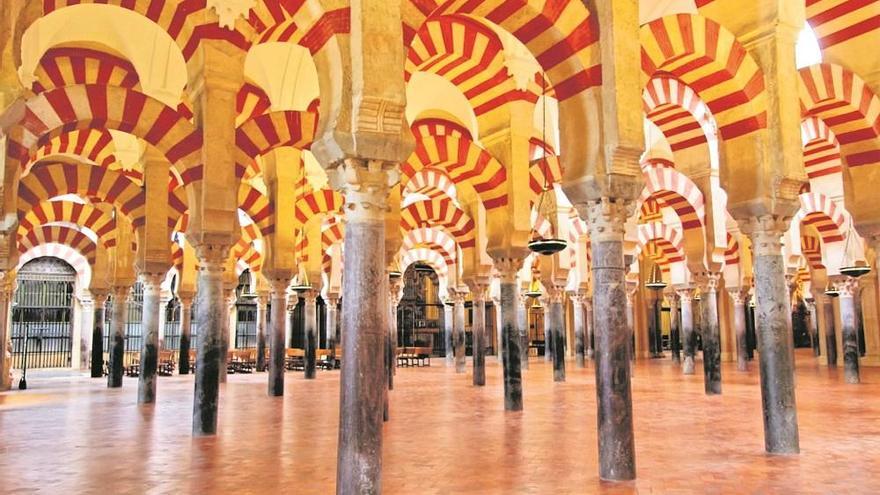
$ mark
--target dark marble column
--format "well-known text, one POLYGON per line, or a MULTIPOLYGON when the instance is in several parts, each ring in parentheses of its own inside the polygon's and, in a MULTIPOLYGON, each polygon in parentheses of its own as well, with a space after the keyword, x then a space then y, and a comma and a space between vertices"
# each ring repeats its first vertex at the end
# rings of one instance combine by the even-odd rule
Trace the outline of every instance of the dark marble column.
POLYGON ((329 295, 326 302, 327 333, 327 337, 330 349, 335 353, 335 352, 339 345, 339 335, 337 331, 338 311, 338 297, 334 295, 329 295))
POLYGON ((814 297, 806 300, 809 316, 808 329, 810 333, 811 346, 813 351, 814 357, 820 357, 820 346, 818 326, 818 321, 816 303, 816 298, 814 297))
POLYGON ((191 369, 190 356, 192 329, 192 295, 180 296, 180 333, 179 356, 179 374, 184 375, 189 374, 191 369))
POLYGON ((453 338, 453 302, 451 296, 448 296, 444 304, 444 334, 445 362, 447 366, 452 366, 454 363, 453 338))
POLYGON ((678 364, 681 362, 680 329, 680 321, 678 296, 675 291, 671 291, 668 293, 670 302, 670 345, 672 362, 678 364))
POLYGON ((256 316, 257 338, 257 346, 256 367, 258 372, 266 371, 267 366, 266 359, 267 338, 266 340, 267 326, 268 294, 262 293, 256 298, 257 308, 256 316))
POLYGON ((826 348, 826 359, 827 365, 833 367, 837 365, 837 352, 836 329, 836 324, 833 305, 834 297, 823 295, 821 299, 824 323, 826 348))
POLYGON ((199 339, 196 362, 193 419, 193 436, 212 435, 216 433, 217 425, 220 372, 225 366, 223 343, 223 333, 227 331, 223 323, 225 319, 226 305, 223 288, 223 277, 229 249, 224 246, 203 244, 196 247, 199 264, 197 287, 199 330, 199 339))
POLYGON ((842 327, 842 337, 844 372, 845 382, 851 384, 860 384, 859 363, 858 326, 854 299, 858 291, 858 279, 845 277, 835 284, 839 292, 839 308, 842 327))
POLYGON ((756 331, 758 346, 763 412, 765 448, 768 453, 799 453, 799 440, 794 383, 793 342, 791 330, 789 326, 790 308, 786 303, 788 289, 785 278, 785 267, 782 255, 781 237, 788 224, 772 215, 740 221, 740 226, 749 236, 752 242, 756 298, 756 331))
POLYGON ((305 353, 304 362, 304 376, 307 380, 316 378, 316 364, 318 343, 317 324, 317 310, 316 299, 319 291, 313 290, 304 291, 301 296, 305 298, 304 311, 304 341, 305 353))
POLYGON ((721 394, 721 353, 717 287, 720 277, 720 273, 714 272, 703 273, 703 281, 701 304, 703 312, 702 323, 702 344, 705 394, 710 395, 721 394))
POLYGON ((125 338, 125 326, 127 314, 127 306, 130 290, 130 286, 116 286, 112 288, 112 310, 109 337, 108 354, 108 388, 117 388, 122 386, 123 378, 123 369, 125 338))
MULTIPOLYGON (((228 378, 229 351, 231 347, 230 342, 230 334, 236 323, 233 319, 233 311, 235 307, 236 296, 235 295, 235 288, 228 283, 225 283, 223 292, 225 304, 222 316, 222 327, 221 338, 222 346, 220 374, 220 382, 225 383, 228 378)), ((234 342, 232 347, 234 349, 234 342)))
POLYGON ((584 303, 586 315, 585 314, 586 326, 586 336, 585 334, 586 342, 585 341, 586 348, 586 359, 594 359, 595 343, 594 321, 593 304, 593 300, 592 296, 587 296, 584 303))
POLYGON ((156 399, 159 350, 159 342, 160 312, 164 309, 160 303, 161 289, 160 285, 164 277, 161 273, 142 273, 140 276, 143 286, 142 337, 142 346, 140 358, 140 371, 138 379, 138 404, 145 404, 154 403, 156 399))
POLYGON ((694 290, 691 288, 680 288, 676 290, 679 297, 681 308, 681 326, 682 336, 684 343, 684 359, 682 365, 684 375, 694 374, 695 370, 695 339, 693 323, 693 300, 694 290))
POLYGON ((627 355, 629 360, 635 360, 635 319, 634 306, 637 289, 637 285, 627 283, 625 287, 626 307, 625 320, 626 329, 629 335, 627 343, 627 355))
MULTIPOLYGON (((520 347, 521 355, 520 360, 521 366, 521 370, 525 370, 529 368, 529 347, 530 343, 528 319, 528 312, 532 302, 531 298, 518 293, 516 301, 516 319, 518 331, 520 338, 520 347)), ((502 335, 503 333, 503 325, 502 327, 502 335)))
POLYGON ((486 293, 488 286, 484 284, 474 283, 470 287, 473 298, 472 350, 473 362, 473 386, 481 386, 485 385, 485 342, 486 328, 485 303, 486 293))
MULTIPOLYGON (((497 295, 492 297, 494 322, 495 340, 496 344, 494 346, 495 356, 499 364, 503 364, 501 349, 502 335, 502 328, 500 316, 500 299, 497 295)), ((486 338, 488 339, 489 335, 487 331, 486 338)))
POLYGON ((505 411, 519 411, 523 409, 523 397, 521 367, 522 352, 521 350, 522 340, 516 320, 517 305, 521 303, 517 286, 517 273, 522 265, 522 258, 495 258, 494 263, 500 278, 500 292, 502 331, 503 339, 502 344, 505 411))
POLYGON ((546 310, 545 329, 549 330, 549 339, 552 343, 552 358, 554 382, 564 382, 566 377, 565 370, 565 323, 563 303, 564 291, 562 287, 554 287, 548 289, 546 310))
POLYGON ((465 330, 465 311, 464 304, 466 293, 458 291, 453 296, 454 305, 453 310, 453 332, 452 337, 454 350, 455 368, 457 373, 462 373, 466 372, 465 330))
POLYGON ((632 480, 636 476, 632 409, 630 352, 631 332, 627 325, 627 300, 623 251, 624 226, 628 209, 623 201, 603 198, 586 204, 586 216, 590 231, 592 258, 593 302, 594 306, 596 379, 599 461, 600 478, 608 480, 632 480))
MULTIPOLYGON (((278 397, 284 395, 284 378, 286 362, 286 328, 288 309, 287 288, 290 283, 290 273, 285 273, 272 274, 270 280, 271 316, 268 326, 269 333, 270 359, 268 365, 268 395, 278 397)), ((295 307, 297 300, 297 295, 290 294, 290 305, 295 307)), ((271 276, 267 274, 267 279, 271 276)))
POLYGON ((575 363, 577 368, 585 368, 585 324, 584 295, 577 292, 572 292, 570 296, 572 302, 573 312, 573 319, 575 342, 575 363))
POLYGON ((749 296, 748 288, 735 287, 737 288, 729 288, 728 291, 732 299, 733 303, 734 330, 736 342, 736 347, 737 367, 738 371, 748 371, 748 353, 746 335, 746 309, 745 304, 749 296))
POLYGON ((92 291, 94 310, 91 352, 90 377, 95 378, 99 378, 103 376, 103 338, 105 319, 105 304, 109 295, 105 292, 92 291))

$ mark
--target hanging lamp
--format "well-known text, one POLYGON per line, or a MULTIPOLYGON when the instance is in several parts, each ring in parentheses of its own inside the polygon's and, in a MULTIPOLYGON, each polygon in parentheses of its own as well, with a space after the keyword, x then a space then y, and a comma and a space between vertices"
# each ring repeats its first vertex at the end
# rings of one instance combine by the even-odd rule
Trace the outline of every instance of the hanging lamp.
POLYGON ((663 280, 662 276, 662 272, 659 265, 655 263, 652 268, 650 276, 648 280, 645 284, 645 287, 651 290, 658 291, 663 289, 667 287, 667 284, 663 280))
POLYGON ((824 290, 825 295, 832 297, 836 297, 839 296, 839 291, 830 281, 826 283, 826 286, 824 290))
POLYGON ((542 293, 539 281, 534 275, 528 289, 525 293, 526 296, 532 298, 536 300, 542 296, 542 293))
MULTIPOLYGON (((567 245, 566 241, 555 237, 557 230, 555 223, 552 219, 552 215, 556 215, 555 200, 549 207, 546 198, 547 194, 552 194, 552 186, 548 183, 546 171, 542 170, 544 181, 543 187, 538 199, 537 210, 540 214, 550 222, 551 228, 551 238, 545 238, 538 233, 534 228, 532 231, 532 236, 528 246, 531 251, 543 255, 551 255, 562 251, 567 245), (545 215, 545 209, 551 210, 549 215, 545 215)), ((547 168, 546 125, 546 80, 542 75, 542 156, 540 164, 547 168)))
POLYGON ((389 272, 388 271, 389 278, 393 280, 401 278, 403 274, 400 269, 399 263, 395 259, 389 272))
POLYGON ((848 276, 852 278, 857 278, 870 273, 871 269, 865 258, 858 255, 856 243, 851 241, 853 237, 858 237, 850 222, 850 226, 846 238, 841 266, 839 270, 841 274, 848 276))

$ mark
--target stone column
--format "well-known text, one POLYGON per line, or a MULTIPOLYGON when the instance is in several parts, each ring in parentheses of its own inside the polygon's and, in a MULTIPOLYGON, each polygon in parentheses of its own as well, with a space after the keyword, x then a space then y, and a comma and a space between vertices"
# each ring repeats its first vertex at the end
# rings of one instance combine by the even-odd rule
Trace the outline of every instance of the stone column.
POLYGON ((844 371, 845 381, 850 384, 856 384, 860 383, 859 367, 858 322, 854 298, 858 291, 858 279, 846 277, 834 284, 839 292, 838 298, 842 328, 842 336, 844 371))
POLYGON ((92 291, 93 303, 93 322, 90 367, 90 376, 93 378, 99 378, 103 376, 103 356, 104 352, 103 343, 103 338, 105 319, 105 306, 108 296, 108 292, 98 291, 92 291))
POLYGON ((670 308, 670 345, 672 357, 672 363, 681 364, 680 327, 680 320, 678 296, 675 291, 669 292, 670 308))
POLYGON ((266 370, 267 365, 266 360, 266 352, 267 344, 266 340, 267 326, 268 294, 260 293, 256 299, 256 316, 257 344, 256 367, 258 372, 262 372, 266 370))
POLYGON ((397 361, 397 312, 398 304, 402 296, 401 289, 402 282, 400 276, 388 277, 388 304, 386 344, 387 362, 387 382, 389 390, 393 390, 394 378, 396 373, 397 361))
POLYGON ((495 353, 498 362, 502 364, 502 354, 501 350, 502 334, 502 330, 500 310, 500 298, 494 296, 492 299, 494 311, 496 336, 495 353))
POLYGON ((160 285, 164 277, 162 273, 142 273, 140 276, 143 287, 142 331, 143 335, 140 362, 140 371, 138 381, 138 404, 150 404, 155 402, 157 387, 157 374, 159 354, 159 343, 160 311, 165 310, 161 306, 161 289, 160 285))
POLYGON ((12 387, 11 370, 11 354, 8 349, 11 342, 10 321, 10 312, 14 289, 14 279, 6 272, 0 272, 0 391, 8 390, 12 387))
POLYGON ((627 357, 631 360, 635 360, 635 318, 634 305, 637 287, 629 287, 633 284, 625 284, 625 296, 626 300, 625 311, 625 319, 626 329, 629 335, 627 342, 627 357))
POLYGON ((812 348, 814 357, 819 357, 820 353, 819 336, 816 303, 815 298, 805 299, 809 316, 808 329, 810 333, 811 347, 812 348))
MULTIPOLYGON (((521 369, 529 369, 529 334, 528 313, 531 302, 531 298, 517 292, 516 297, 516 320, 521 346, 521 358, 520 356, 521 369)), ((503 327, 501 331, 503 332, 503 327)))
MULTIPOLYGON (((286 361, 286 349, 285 340, 287 316, 288 312, 287 289, 291 278, 285 273, 279 273, 269 280, 271 293, 271 318, 268 326, 269 332, 270 360, 268 366, 268 396, 284 396, 284 376, 286 361)), ((296 306, 296 295, 290 295, 291 305, 296 306)))
POLYGON ((585 336, 586 340, 585 344, 586 348, 586 359, 594 359, 595 341, 593 303, 593 299, 591 296, 587 296, 584 301, 586 316, 585 314, 586 322, 586 332, 585 336))
POLYGON ((563 305, 564 291, 562 287, 553 287, 547 289, 547 305, 545 323, 545 330, 549 330, 549 339, 552 343, 552 358, 554 382, 565 382, 565 318, 563 305))
POLYGON ((217 427, 219 388, 221 370, 225 373, 225 350, 223 344, 224 336, 227 332, 224 324, 226 309, 223 286, 223 279, 226 262, 229 252, 228 246, 205 244, 196 245, 196 250, 199 261, 199 269, 197 282, 198 292, 199 342, 196 361, 193 419, 193 436, 215 435, 217 427))
POLYGON ((836 327, 833 302, 834 298, 824 294, 821 299, 824 323, 826 352, 826 361, 828 366, 836 367, 837 363, 837 350, 836 327))
POLYGON ((130 286, 114 286, 112 289, 113 303, 110 329, 108 354, 109 358, 108 369, 108 388, 117 388, 122 386, 123 378, 123 368, 125 337, 125 326, 127 314, 127 304, 130 291, 130 286))
POLYGON ((518 328, 516 314, 518 305, 521 301, 518 293, 517 274, 522 265, 522 258, 495 258, 494 264, 500 278, 500 306, 502 326, 502 344, 505 411, 519 411, 523 409, 523 398, 521 368, 522 350, 521 352, 522 339, 518 328))
POLYGON ((159 309, 158 336, 158 348, 162 350, 166 349, 165 342, 165 330, 167 322, 167 309, 168 305, 173 299, 173 295, 169 296, 161 296, 160 299, 159 309))
POLYGON ((326 314, 327 336, 329 344, 331 350, 335 351, 338 347, 339 337, 337 330, 338 306, 338 297, 331 295, 327 297, 326 306, 326 314))
POLYGON ((628 209, 624 201, 602 198, 586 204, 586 213, 591 237, 594 317, 596 331, 595 340, 596 379, 599 463, 600 478, 611 480, 628 480, 636 478, 632 409, 630 356, 631 332, 627 325, 627 300, 623 251, 624 228, 628 209))
POLYGON ((684 341, 684 349, 683 372, 686 375, 694 374, 695 346, 695 337, 693 325, 693 302, 694 290, 691 288, 680 288, 675 291, 679 297, 681 308, 681 325, 682 337, 684 341))
POLYGON ((578 292, 571 292, 570 297, 573 308, 573 320, 575 340, 575 362, 577 368, 585 368, 585 326, 584 295, 578 292))
POLYGON ((707 272, 703 274, 703 279, 701 304, 703 312, 702 323, 702 343, 704 376, 705 394, 710 395, 721 394, 721 354, 717 288, 720 276, 718 272, 707 272))
POLYGON ((785 279, 785 267, 782 255, 781 237, 788 225, 783 219, 770 215, 740 221, 740 226, 752 240, 756 299, 756 332, 758 344, 764 426, 765 448, 768 453, 799 453, 799 441, 794 382, 793 343, 789 320, 790 307, 786 304, 788 288, 785 279))
POLYGON ((445 361, 447 366, 451 366, 454 364, 453 341, 453 304, 451 298, 447 296, 447 300, 444 303, 444 337, 445 361))
POLYGON ((178 366, 179 374, 186 375, 190 373, 191 368, 190 355, 192 332, 192 309, 193 295, 189 294, 183 295, 179 293, 180 311, 180 330, 178 366))
POLYGON ((464 373, 466 370, 465 330, 465 312, 464 303, 466 294, 459 291, 454 293, 453 298, 454 305, 453 310, 453 331, 452 336, 454 352, 455 369, 457 373, 464 373))
POLYGON ((316 376, 316 364, 318 343, 317 324, 317 309, 316 300, 318 293, 315 289, 303 291, 302 296, 305 300, 304 309, 304 345, 305 349, 304 366, 304 378, 313 380, 316 376))
POLYGON ((733 301, 733 307, 734 327, 736 342, 736 347, 737 367, 738 371, 748 371, 748 353, 746 335, 746 311, 745 304, 749 294, 747 288, 735 287, 737 288, 729 288, 728 291, 733 301))
POLYGON ((235 306, 235 295, 234 288, 230 288, 228 282, 222 291, 224 304, 220 322, 221 328, 221 341, 222 351, 220 356, 221 362, 221 366, 218 371, 221 383, 226 383, 228 376, 228 363, 229 357, 230 341, 234 341, 234 331, 235 323, 232 316, 233 310, 235 306))
POLYGON ((485 303, 486 293, 488 286, 484 284, 476 283, 472 283, 470 287, 473 299, 472 349, 473 363, 473 386, 485 386, 485 381, 485 303))

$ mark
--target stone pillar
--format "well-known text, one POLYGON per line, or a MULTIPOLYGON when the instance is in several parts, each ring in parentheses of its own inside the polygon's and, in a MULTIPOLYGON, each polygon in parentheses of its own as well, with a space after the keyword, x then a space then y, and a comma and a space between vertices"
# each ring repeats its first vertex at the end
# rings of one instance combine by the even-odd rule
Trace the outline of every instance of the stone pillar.
POLYGON ((220 382, 225 383, 228 377, 228 367, 230 342, 233 342, 232 348, 234 348, 235 328, 235 322, 233 316, 233 311, 235 307, 235 293, 234 288, 228 287, 228 283, 223 290, 225 304, 223 307, 224 310, 221 315, 221 342, 222 346, 221 361, 221 366, 219 370, 220 382))
POLYGON ((691 288, 680 288, 675 291, 679 297, 681 308, 681 328, 684 347, 683 373, 686 375, 694 374, 695 347, 696 345, 693 324, 693 302, 694 290, 691 288))
POLYGON ((748 288, 729 288, 728 291, 733 301, 733 307, 734 327, 736 343, 736 347, 737 367, 738 371, 748 371, 748 353, 746 335, 746 310, 745 305, 749 295, 748 288))
POLYGON ((634 305, 637 291, 637 287, 630 287, 631 284, 625 284, 625 295, 626 300, 625 311, 625 319, 626 329, 629 336, 627 342, 627 357, 631 360, 635 360, 635 318, 634 305))
POLYGON ((823 314, 825 335, 826 357, 827 365, 833 367, 837 365, 837 348, 836 325, 833 302, 834 298, 827 295, 823 295, 821 301, 823 314))
POLYGON ((790 308, 786 303, 788 290, 785 279, 785 267, 782 255, 781 237, 788 225, 785 221, 775 216, 767 215, 740 222, 740 226, 752 240, 756 299, 756 332, 758 344, 764 426, 765 448, 768 453, 799 453, 799 443, 794 380, 793 343, 791 330, 788 324, 790 308))
POLYGON ((846 277, 834 284, 839 292, 838 298, 842 328, 842 335, 844 374, 846 383, 855 384, 860 383, 859 368, 858 321, 854 299, 858 291, 858 279, 846 277))
POLYGON ((570 296, 573 308, 573 320, 575 340, 575 362, 577 368, 585 368, 585 317, 584 302, 585 296, 577 292, 572 292, 570 296))
POLYGON ((318 343, 317 324, 317 309, 316 300, 318 293, 315 289, 303 291, 302 296, 305 300, 304 309, 304 345, 305 349, 304 366, 304 378, 313 380, 316 376, 316 364, 318 343))
POLYGON ((339 338, 337 331, 338 305, 338 297, 331 295, 327 297, 326 306, 326 315, 327 337, 329 344, 331 350, 335 351, 338 346, 339 338))
POLYGON ((160 311, 164 310, 161 306, 161 283, 164 278, 163 274, 157 273, 142 273, 140 277, 143 285, 142 338, 142 345, 140 361, 140 371, 138 381, 138 404, 150 404, 156 402, 157 376, 159 353, 159 343, 160 311))
POLYGON ((814 298, 804 299, 807 305, 808 315, 809 315, 808 330, 810 334, 811 348, 812 348, 814 357, 819 357, 820 355, 819 335, 816 302, 814 298))
POLYGON ((496 357, 499 364, 502 364, 502 354, 501 350, 502 334, 502 330, 500 308, 500 298, 496 297, 492 298, 494 312, 496 337, 495 352, 496 357))
POLYGON ((473 386, 485 386, 485 323, 486 319, 485 314, 485 303, 486 293, 488 286, 484 284, 476 283, 472 283, 470 287, 473 299, 472 349, 473 363, 473 386))
POLYGON ((552 357, 554 382, 565 382, 565 319, 563 303, 564 291, 562 287, 553 287, 547 289, 547 299, 545 325, 545 334, 550 335, 548 340, 552 342, 552 357))
MULTIPOLYGON (((288 310, 287 289, 290 282, 289 273, 276 274, 270 281, 271 299, 271 318, 268 326, 269 332, 270 360, 268 366, 268 396, 284 396, 284 375, 286 362, 286 327, 288 310)), ((291 306, 296 306, 296 295, 290 295, 291 306)))
POLYGON ((451 366, 454 364, 453 341, 453 304, 451 298, 447 298, 444 304, 444 338, 445 360, 447 366, 451 366))
POLYGON ((114 286, 112 289, 113 301, 109 339, 108 357, 108 388, 117 388, 122 386, 123 378, 123 368, 125 337, 125 326, 127 314, 127 304, 130 291, 130 286, 114 286))
POLYGON ((179 374, 184 375, 189 374, 191 369, 190 356, 192 333, 192 310, 193 294, 179 294, 180 310, 180 330, 178 366, 179 374))
POLYGON ((705 394, 710 395, 721 394, 721 353, 717 287, 721 273, 713 272, 703 273, 703 279, 701 304, 703 312, 702 323, 702 343, 704 376, 705 394))
POLYGON ((165 342, 165 330, 167 322, 167 309, 168 305, 173 298, 173 295, 169 296, 160 296, 158 330, 158 348, 162 350, 166 349, 165 342))
POLYGON ((629 360, 632 335, 627 325, 627 297, 625 287, 625 267, 623 253, 624 226, 627 218, 627 207, 625 201, 603 198, 586 203, 586 213, 591 237, 594 317, 596 331, 595 340, 596 379, 599 463, 600 478, 611 480, 628 480, 636 478, 631 387, 631 369, 629 360))
POLYGON ((529 369, 529 346, 530 342, 529 333, 528 313, 531 302, 531 298, 522 294, 516 293, 516 320, 521 346, 521 358, 520 356, 521 369, 529 369))
POLYGON ((595 345, 594 318, 592 298, 591 296, 587 296, 584 301, 586 316, 585 314, 586 322, 586 332, 585 336, 586 356, 587 359, 593 359, 594 355, 595 345))
POLYGON ((672 357, 672 363, 681 364, 680 325, 680 320, 678 296, 674 290, 669 293, 670 307, 670 345, 672 357))
POLYGON ((8 349, 11 342, 10 321, 10 312, 14 289, 14 279, 6 272, 0 272, 0 391, 8 390, 12 387, 11 368, 11 354, 8 349))
POLYGON ((267 344, 266 340, 267 324, 268 298, 268 294, 261 293, 257 295, 256 302, 257 307, 256 314, 257 344, 256 367, 257 371, 261 372, 265 371, 267 366, 266 359, 266 352, 267 344))
POLYGON ((517 306, 521 301, 518 294, 517 273, 522 265, 522 259, 516 258, 495 258, 494 262, 496 270, 500 277, 500 299, 501 305, 503 369, 505 404, 505 411, 519 411, 523 409, 523 398, 521 368, 522 350, 521 352, 522 339, 518 327, 516 319, 517 306))
POLYGON ((455 369, 457 373, 464 373, 466 370, 465 330, 465 312, 464 303, 466 294, 463 292, 455 292, 452 297, 454 302, 453 313, 453 329, 452 336, 454 352, 455 369))
POLYGON ((103 376, 104 366, 103 353, 104 355, 103 338, 105 319, 105 306, 108 296, 108 292, 98 291, 92 291, 93 303, 93 321, 90 366, 90 376, 93 378, 99 378, 103 376))
POLYGON ((220 375, 222 370, 225 376, 225 350, 223 344, 224 336, 227 332, 224 324, 226 309, 223 286, 223 277, 229 250, 228 246, 205 244, 196 245, 197 254, 199 261, 199 269, 197 282, 198 292, 199 342, 196 362, 193 419, 193 436, 215 435, 217 428, 217 421, 220 375))

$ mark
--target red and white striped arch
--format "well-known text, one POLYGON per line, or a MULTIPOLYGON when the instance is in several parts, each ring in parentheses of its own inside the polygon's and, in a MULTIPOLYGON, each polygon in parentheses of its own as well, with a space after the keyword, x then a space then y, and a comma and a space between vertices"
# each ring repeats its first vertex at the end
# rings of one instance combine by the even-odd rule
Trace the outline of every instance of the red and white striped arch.
POLYGON ((659 18, 641 27, 640 36, 642 47, 641 61, 644 84, 657 74, 668 74, 685 83, 700 96, 716 119, 719 135, 728 140, 766 127, 766 96, 763 72, 752 57, 730 32, 717 23, 698 15, 678 14, 659 18))
POLYGON ((640 224, 637 229, 637 254, 640 253, 652 242, 656 243, 661 250, 663 264, 684 262, 683 234, 678 228, 658 222, 651 222, 653 223, 640 224))
POLYGON ((248 21, 255 31, 257 43, 274 42, 287 42, 299 44, 309 50, 314 56, 334 35, 350 33, 350 8, 342 2, 337 2, 336 8, 324 8, 329 2, 320 2, 316 0, 260 0, 249 12, 248 21))
POLYGON ((724 253, 725 266, 731 266, 738 265, 740 261, 739 243, 736 237, 727 232, 727 246, 724 253))
POLYGON ((530 139, 529 148, 529 156, 533 158, 530 164, 529 171, 529 186, 534 195, 532 202, 543 191, 545 187, 551 187, 562 179, 562 166, 558 156, 551 146, 545 143, 538 137, 530 139))
POLYGON ((433 249, 425 247, 420 247, 405 251, 401 257, 401 271, 405 272, 408 267, 415 263, 422 263, 431 267, 437 274, 440 282, 441 294, 443 289, 448 286, 449 273, 448 266, 445 261, 443 255, 433 249))
POLYGON ((24 236, 44 225, 59 222, 66 222, 84 227, 94 232, 105 248, 110 248, 116 246, 116 221, 112 216, 90 204, 67 201, 43 201, 37 205, 19 220, 18 233, 19 237, 24 236))
POLYGON ((839 242, 844 240, 849 220, 849 216, 842 206, 829 197, 819 193, 804 193, 799 196, 800 208, 792 220, 792 226, 803 224, 815 228, 825 243, 839 242))
POLYGON ((702 193, 696 185, 685 175, 673 169, 651 169, 644 174, 646 186, 641 195, 639 202, 639 209, 649 198, 653 198, 662 206, 667 206, 673 209, 679 217, 685 231, 692 229, 702 228, 705 224, 705 201, 702 193))
POLYGON ((826 49, 872 32, 876 33, 880 28, 880 2, 868 0, 806 0, 806 11, 807 21, 815 33, 820 47, 826 49))
POLYGON ((44 257, 54 257, 62 260, 69 264, 76 272, 76 284, 78 288, 82 289, 90 286, 92 274, 91 263, 86 257, 75 249, 67 245, 55 243, 46 243, 37 245, 20 254, 16 268, 18 270, 27 263, 37 258, 44 257))
POLYGON ((261 234, 265 236, 274 233, 275 227, 273 221, 274 206, 270 202, 268 197, 260 191, 243 181, 239 186, 238 197, 239 208, 245 212, 257 226, 261 234))
POLYGON ((817 237, 805 234, 801 234, 801 250, 811 269, 824 269, 822 257, 821 240, 817 237))
POLYGON ((659 128, 666 138, 673 152, 707 144, 707 137, 715 138, 715 126, 712 115, 707 106, 692 88, 676 78, 665 76, 655 76, 648 83, 642 95, 643 103, 647 118, 659 128))
POLYGON ((456 241, 443 230, 425 227, 411 230, 406 233, 403 240, 402 249, 407 250, 414 249, 421 246, 425 246, 439 249, 443 255, 447 265, 453 265, 457 257, 456 241))
POLYGON ((411 129, 414 135, 419 136, 447 136, 472 140, 473 137, 468 129, 459 123, 448 120, 444 118, 432 117, 420 117, 411 124, 411 129))
POLYGON ((83 47, 54 47, 46 51, 43 55, 34 74, 37 80, 33 83, 32 90, 36 93, 71 85, 82 84, 95 84, 122 87, 132 89, 140 89, 140 83, 138 74, 133 64, 128 60, 110 53, 83 47))
POLYGON ((237 94, 236 101, 236 109, 237 115, 235 123, 236 127, 238 127, 248 120, 268 112, 271 107, 271 101, 263 89, 253 83, 245 82, 237 94))
POLYGON ((813 116, 802 120, 801 129, 805 170, 809 179, 813 179, 842 172, 842 165, 839 144, 833 132, 823 120, 813 116))
POLYGON ((849 168, 880 163, 880 100, 860 77, 842 67, 831 64, 817 64, 812 66, 803 68, 799 71, 801 85, 799 94, 802 113, 804 118, 817 117, 830 127, 840 146, 844 162, 849 168))
POLYGON ((405 185, 404 196, 408 194, 421 194, 426 196, 430 199, 445 196, 452 198, 457 198, 455 185, 451 179, 442 171, 435 168, 425 168, 415 173, 405 185))
POLYGON ((88 262, 90 266, 94 264, 97 247, 94 241, 86 234, 69 226, 55 225, 43 225, 28 231, 25 235, 19 235, 17 239, 17 243, 19 254, 23 254, 40 245, 49 244, 58 244, 68 246, 82 255, 88 262))
POLYGON ((325 188, 320 190, 313 190, 308 192, 295 203, 295 218, 300 224, 304 224, 311 218, 317 215, 338 212, 340 212, 344 203, 344 198, 342 194, 332 189, 325 188))
POLYGON ((299 149, 307 149, 313 141, 318 121, 317 113, 312 111, 302 112, 292 110, 273 112, 256 116, 246 121, 236 129, 236 144, 238 151, 236 158, 236 175, 239 179, 257 176, 260 172, 255 159, 276 148, 288 146, 299 149))
POLYGON ((400 225, 404 234, 411 230, 427 227, 444 228, 456 241, 462 250, 475 247, 475 226, 473 220, 462 210, 458 208, 447 198, 434 198, 436 199, 415 202, 402 209, 400 225))

